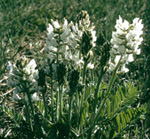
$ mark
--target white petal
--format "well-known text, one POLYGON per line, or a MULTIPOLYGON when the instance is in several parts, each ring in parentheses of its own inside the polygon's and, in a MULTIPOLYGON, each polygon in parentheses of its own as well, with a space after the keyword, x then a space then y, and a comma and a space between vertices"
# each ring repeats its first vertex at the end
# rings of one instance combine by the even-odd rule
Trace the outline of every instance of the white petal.
POLYGON ((115 58, 115 61, 116 65, 117 65, 120 59, 121 55, 117 55, 115 58))
POLYGON ((130 70, 124 66, 126 65, 123 65, 121 69, 122 72, 126 73, 130 70))
POLYGON ((50 23, 47 29, 48 30, 48 34, 51 34, 53 31, 53 27, 50 23))
POLYGON ((129 54, 128 59, 129 62, 133 62, 134 61, 133 54, 129 54))
POLYGON ((90 69, 94 69, 94 64, 90 63, 88 63, 87 68, 90 69))
POLYGON ((39 99, 39 97, 36 92, 32 95, 32 100, 34 101, 38 101, 39 99))
POLYGON ((52 19, 52 21, 54 28, 58 29, 59 27, 60 29, 60 26, 58 22, 59 21, 53 21, 52 19))

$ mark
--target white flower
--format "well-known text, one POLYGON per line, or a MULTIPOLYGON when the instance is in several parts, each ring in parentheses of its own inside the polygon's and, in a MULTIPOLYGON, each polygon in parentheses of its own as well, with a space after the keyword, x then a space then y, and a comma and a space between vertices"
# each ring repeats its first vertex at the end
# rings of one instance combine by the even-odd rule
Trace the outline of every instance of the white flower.
POLYGON ((112 37, 111 42, 113 46, 114 44, 116 48, 118 48, 120 53, 124 52, 125 54, 125 49, 121 46, 121 50, 119 45, 124 45, 125 48, 127 46, 132 49, 132 51, 136 53, 136 51, 143 40, 144 39, 140 36, 143 34, 142 28, 143 30, 143 24, 141 22, 143 21, 138 19, 140 18, 136 18, 134 19, 132 24, 129 24, 125 19, 124 23, 122 19, 119 15, 119 19, 118 19, 115 27, 116 29, 116 31, 112 33, 112 37))
POLYGON ((140 18, 135 18, 133 21, 132 26, 135 28, 133 29, 139 32, 137 33, 139 36, 143 34, 143 29, 144 25, 142 24, 142 20, 138 19, 140 18))
POLYGON ((141 49, 136 48, 134 52, 135 52, 135 54, 139 55, 141 53, 141 49))
MULTIPOLYGON (((78 30, 78 26, 77 23, 74 27, 73 22, 70 23, 70 25, 66 19, 64 19, 64 23, 63 24, 59 24, 58 21, 53 21, 52 19, 52 26, 50 23, 47 30, 48 30, 46 42, 47 44, 47 48, 46 46, 45 50, 47 54, 47 55, 46 59, 49 59, 52 63, 53 59, 55 61, 58 57, 59 61, 65 60, 65 63, 67 60, 69 65, 71 60, 72 62, 70 63, 74 63, 77 67, 77 65, 79 66, 82 60, 80 59, 83 59, 79 57, 79 50, 77 50, 77 49, 79 38, 82 34, 81 31, 78 30), (77 31, 78 35, 77 34, 76 35, 74 31, 76 31, 77 31), (61 29, 59 30, 55 30, 59 28, 61 29), (73 31, 70 30, 75 30, 73 31)), ((47 68, 46 68, 44 69, 49 69, 47 68)), ((94 31, 93 34, 94 36, 94 31)))
POLYGON ((96 46, 96 42, 97 38, 96 35, 96 31, 95 30, 91 30, 92 42, 91 43, 94 48, 96 46))
POLYGON ((117 65, 121 57, 120 55, 117 55, 113 57, 110 57, 109 62, 109 71, 113 71, 117 65))
POLYGON ((58 48, 57 50, 57 47, 51 46, 47 46, 46 50, 47 48, 47 51, 53 52, 57 52, 58 48))
POLYGON ((133 54, 129 54, 128 56, 128 60, 129 62, 133 62, 134 61, 133 54))
POLYGON ((90 63, 88 63, 87 68, 90 69, 94 69, 94 64, 90 63))
POLYGON ((61 27, 59 23, 57 22, 59 21, 55 21, 51 20, 52 24, 53 24, 54 28, 59 29, 61 27))
POLYGON ((50 24, 48 24, 48 26, 47 30, 49 35, 51 34, 51 36, 55 35, 53 34, 53 30, 54 30, 52 25, 50 24))
POLYGON ((19 64, 9 64, 11 65, 11 69, 8 77, 8 86, 12 88, 14 88, 14 90, 16 94, 13 94, 14 97, 18 97, 17 94, 18 93, 20 93, 25 90, 21 87, 23 86, 21 85, 23 80, 26 81, 26 86, 29 90, 30 91, 32 90, 33 91, 37 90, 38 86, 37 80, 38 78, 38 69, 36 69, 37 66, 34 59, 33 59, 28 63, 27 64, 28 59, 26 57, 22 57, 24 58, 22 59, 18 62, 15 62, 19 64))
POLYGON ((38 97, 37 92, 35 92, 32 96, 32 100, 34 101, 38 101, 39 99, 39 95, 38 97))
POLYGON ((71 31, 70 28, 68 24, 68 22, 65 18, 64 20, 64 23, 62 27, 63 31, 63 33, 59 36, 61 36, 61 40, 66 41, 67 41, 67 37, 68 39, 71 31))
POLYGON ((121 67, 121 72, 126 73, 130 70, 124 66, 126 65, 124 63, 121 67))
POLYGON ((8 79, 8 84, 7 82, 8 87, 13 87, 19 84, 19 80, 18 82, 17 78, 20 78, 14 74, 18 72, 18 70, 15 65, 16 64, 12 64, 11 60, 10 62, 9 60, 7 68, 8 70, 8 75, 7 73, 8 79))
POLYGON ((108 69, 113 70, 116 65, 117 65, 119 57, 123 56, 122 57, 122 59, 120 71, 124 72, 128 72, 130 70, 125 67, 129 62, 133 62, 134 60, 133 54, 140 54, 140 51, 139 44, 140 46, 143 40, 143 37, 140 36, 143 34, 143 27, 142 20, 141 20, 138 18, 136 18, 134 19, 132 24, 129 24, 129 22, 125 20, 123 21, 120 15, 119 18, 117 21, 115 27, 116 29, 117 30, 112 33, 111 45, 112 43, 112 48, 110 51, 110 55, 111 57, 109 61, 110 67, 110 68, 108 69))
MULTIPOLYGON (((36 65, 35 60, 33 59, 26 65, 26 67, 24 68, 24 70, 27 74, 29 74, 29 75, 32 74, 33 72, 35 72, 35 69, 37 65, 36 65)), ((37 71, 37 70, 36 71, 37 71)))
MULTIPOLYGON (((89 40, 89 47, 86 48, 90 49, 86 52, 88 56, 88 51, 92 50, 93 46, 94 48, 96 45, 96 41, 97 37, 96 36, 96 32, 94 29, 95 27, 90 22, 88 13, 84 11, 82 12, 83 16, 79 22, 74 24, 73 22, 68 23, 68 22, 65 18, 64 21, 62 24, 57 21, 58 20, 54 21, 52 20, 48 27, 47 32, 48 30, 46 42, 47 45, 44 52, 46 53, 46 57, 44 60, 45 65, 44 72, 45 70, 47 74, 49 69, 47 62, 53 62, 55 63, 56 61, 63 62, 68 65, 73 64, 70 66, 72 66, 76 69, 80 68, 81 69, 83 68, 84 62, 84 58, 86 54, 82 53, 86 51, 81 51, 81 46, 83 46, 82 43, 85 44, 83 41, 86 37, 82 36, 86 34, 89 40)), ((93 67, 91 66, 90 66, 91 68, 93 67)))
POLYGON ((129 26, 129 22, 126 20, 125 19, 123 23, 123 21, 120 15, 119 18, 116 23, 115 27, 118 33, 124 34, 123 33, 125 32, 122 32, 128 30, 129 26))
POLYGON ((119 61, 121 57, 120 55, 116 55, 115 60, 114 61, 116 65, 117 65, 117 64, 119 61))
POLYGON ((34 59, 32 59, 25 67, 23 70, 29 77, 29 80, 35 82, 36 80, 34 79, 38 79, 38 70, 36 68, 37 66, 34 59))
POLYGON ((8 61, 7 69, 9 70, 9 74, 12 74, 13 70, 13 65, 11 61, 8 61))
POLYGON ((115 65, 110 61, 109 62, 109 69, 107 70, 112 71, 115 69, 115 65))
POLYGON ((83 64, 84 64, 83 58, 80 58, 80 54, 79 51, 74 52, 76 53, 70 53, 70 59, 74 62, 75 66, 74 68, 79 68, 77 67, 83 68, 83 64))

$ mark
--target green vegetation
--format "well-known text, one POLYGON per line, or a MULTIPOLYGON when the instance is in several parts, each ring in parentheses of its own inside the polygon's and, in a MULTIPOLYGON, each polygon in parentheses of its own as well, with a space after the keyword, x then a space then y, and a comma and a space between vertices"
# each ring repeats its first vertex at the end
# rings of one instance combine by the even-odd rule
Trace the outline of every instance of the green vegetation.
POLYGON ((128 138, 140 138, 142 139, 150 137, 150 81, 150 7, 149 0, 138 0, 134 1, 128 0, 53 0, 1 0, 0 3, 0 138, 42 138, 63 139, 67 138, 74 139, 79 138, 83 139, 128 138), (120 16, 131 23, 137 17, 141 19, 144 25, 143 32, 143 41, 140 46, 141 50, 141 55, 134 55, 134 61, 128 63, 127 67, 130 72, 118 74, 118 71, 121 66, 121 62, 122 57, 112 72, 108 72, 110 61, 112 46, 111 41, 112 37, 112 33, 115 29, 116 21, 120 16), (62 27, 68 21, 66 29, 69 33, 65 36, 63 32, 66 30, 56 26, 56 20, 62 27), (57 49, 50 47, 53 39, 56 39, 57 44, 60 48, 57 49), (69 35, 70 31, 75 36, 68 39, 70 40, 65 40, 69 35), (73 28, 77 22, 78 28, 76 32, 73 28), (61 46, 66 46, 66 42, 69 47, 61 50, 61 46), (89 23, 87 13, 89 14, 90 22, 90 26, 85 26, 89 23), (94 42, 95 37, 94 30, 96 31, 97 40, 94 42), (77 56, 79 51, 79 56, 82 61, 78 64, 79 58, 77 56), (73 47, 76 42, 78 46, 73 47), (81 31, 82 37, 80 38, 80 33, 81 31), (51 31, 50 24, 53 28, 51 31), (63 34, 64 40, 61 38, 63 34), (94 63, 94 68, 91 67, 94 63))

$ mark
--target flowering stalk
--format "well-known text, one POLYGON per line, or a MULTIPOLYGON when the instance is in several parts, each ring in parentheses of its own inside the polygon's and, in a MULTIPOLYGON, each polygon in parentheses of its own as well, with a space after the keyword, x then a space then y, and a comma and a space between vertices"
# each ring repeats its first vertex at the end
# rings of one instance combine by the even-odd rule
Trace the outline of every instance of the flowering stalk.
MULTIPOLYGON (((38 69, 37 71, 36 67, 37 66, 34 59, 32 59, 28 64, 28 59, 25 57, 24 57, 22 58, 15 63, 17 64, 11 64, 13 63, 9 62, 9 67, 10 71, 8 77, 8 86, 11 87, 15 88, 13 94, 19 94, 19 93, 23 92, 24 99, 26 110, 26 118, 29 123, 31 129, 33 132, 33 127, 31 119, 30 111, 30 109, 34 119, 34 108, 32 103, 32 99, 31 95, 36 91, 38 87, 37 85, 38 73, 38 69)), ((12 95, 14 96, 16 95, 12 95)))
MULTIPOLYGON (((83 74, 83 79, 82 84, 84 85, 83 89, 83 93, 81 97, 81 109, 83 106, 84 100, 85 98, 86 90, 85 86, 86 88, 86 69, 87 65, 87 61, 86 59, 84 63, 83 74)), ((82 116, 82 113, 81 114, 82 116)))
POLYGON ((103 67, 100 72, 100 74, 98 78, 96 89, 94 95, 95 100, 94 103, 94 107, 96 113, 96 108, 98 97, 98 95, 100 84, 104 74, 105 74, 106 71, 104 71, 103 67))
POLYGON ((72 112, 72 108, 73 96, 77 88, 79 79, 79 74, 78 70, 76 70, 72 69, 71 71, 70 69, 70 73, 68 77, 69 92, 69 106, 68 119, 69 131, 70 133, 71 126, 71 122, 72 112))
POLYGON ((63 114, 63 88, 62 84, 59 88, 59 97, 60 103, 59 110, 60 120, 63 114))
POLYGON ((84 63, 83 74, 83 84, 85 84, 86 76, 86 69, 88 62, 87 64, 87 60, 86 59, 84 63))
POLYGON ((102 109, 104 106, 112 88, 112 86, 115 80, 117 71, 120 70, 120 72, 127 72, 130 70, 124 66, 130 62, 134 61, 133 54, 140 54, 140 51, 139 46, 141 43, 143 39, 143 38, 139 36, 142 35, 143 31, 142 32, 143 26, 141 23, 142 21, 137 18, 136 17, 133 21, 133 24, 129 24, 125 19, 124 23, 121 17, 120 16, 115 27, 116 28, 116 32, 113 32, 112 35, 111 44, 112 42, 112 48, 110 52, 110 58, 109 62, 110 66, 109 67, 109 71, 113 71, 113 72, 109 85, 107 89, 106 94, 104 98, 101 103, 100 107, 99 107, 95 117, 94 118, 94 119, 91 126, 90 125, 88 137, 90 139, 93 128, 94 127, 96 122, 98 121, 100 113, 101 113, 102 109))
POLYGON ((83 129, 83 124, 82 120, 83 114, 84 105, 86 96, 86 77, 87 69, 93 69, 95 65, 90 63, 93 56, 93 50, 96 45, 96 31, 93 29, 95 28, 91 22, 90 21, 88 13, 86 11, 82 11, 81 14, 80 19, 78 25, 79 26, 78 33, 81 34, 76 37, 80 36, 79 39, 80 41, 79 46, 80 50, 80 54, 83 60, 83 68, 81 68, 82 72, 82 84, 84 85, 83 90, 83 92, 81 97, 81 101, 80 108, 81 106, 80 115, 80 133, 82 136, 82 138, 84 138, 83 129))
POLYGON ((45 109, 44 113, 44 117, 47 118, 48 118, 47 106, 45 96, 47 88, 45 81, 45 74, 43 69, 39 69, 39 77, 38 84, 42 93, 42 97, 44 105, 44 111, 45 109))
MULTIPOLYGON (((71 129, 71 124, 72 110, 72 105, 73 95, 70 95, 69 98, 69 109, 68 118, 69 130, 71 129)), ((70 91, 70 94, 72 94, 72 91, 70 91)))
POLYGON ((34 117, 34 108, 32 104, 31 97, 29 93, 26 93, 29 103, 33 117, 34 117))
POLYGON ((110 91, 115 80, 116 74, 119 67, 121 63, 122 57, 121 55, 119 62, 118 62, 116 67, 113 72, 109 85, 106 92, 106 97, 109 95, 110 91))
MULTIPOLYGON (((31 131, 33 131, 33 127, 30 115, 30 113, 28 105, 26 101, 24 101, 26 110, 26 118, 29 124, 31 131)), ((25 93, 24 96, 25 98, 25 93)), ((25 100, 25 99, 24 98, 24 100, 25 100)))
POLYGON ((42 87, 42 96, 45 110, 45 115, 44 113, 45 118, 48 118, 47 106, 45 97, 46 91, 46 87, 45 85, 43 89, 42 87))
POLYGON ((53 84, 51 80, 51 110, 52 122, 54 121, 54 99, 53 88, 53 84))
POLYGON ((59 113, 60 115, 59 111, 59 107, 60 109, 59 105, 60 97, 59 96, 60 94, 58 90, 56 93, 56 117, 58 122, 60 118, 60 117, 59 113))

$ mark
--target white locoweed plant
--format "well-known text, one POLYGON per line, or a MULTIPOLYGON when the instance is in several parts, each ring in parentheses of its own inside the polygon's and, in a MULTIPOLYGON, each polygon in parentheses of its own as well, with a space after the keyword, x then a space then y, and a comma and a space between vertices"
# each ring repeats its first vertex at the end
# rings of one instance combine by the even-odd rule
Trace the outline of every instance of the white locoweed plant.
POLYGON ((35 68, 37 67, 35 60, 33 58, 30 62, 26 57, 23 57, 19 60, 15 62, 17 63, 13 64, 9 61, 7 67, 9 71, 8 78, 8 84, 7 82, 8 87, 13 88, 13 93, 12 100, 21 100, 20 94, 22 93, 23 94, 23 98, 26 109, 26 113, 27 113, 26 119, 29 123, 29 125, 32 131, 33 131, 33 126, 32 124, 30 110, 31 110, 33 117, 34 115, 34 108, 32 103, 34 103, 31 101, 38 100, 38 97, 36 91, 38 91, 38 83, 37 81, 39 77, 38 72, 39 71, 35 68))
MULTIPOLYGON (((127 20, 123 20, 119 15, 115 28, 117 30, 112 33, 110 56, 108 63, 108 69, 105 65, 97 78, 94 66, 95 62, 92 58, 96 55, 94 51, 96 46, 97 37, 94 25, 90 21, 88 13, 86 11, 82 11, 77 22, 76 23, 70 22, 69 24, 66 18, 62 23, 52 20, 47 29, 46 47, 39 54, 40 58, 29 60, 29 58, 23 57, 14 64, 9 61, 8 68, 9 72, 7 76, 8 78, 8 87, 13 89, 12 101, 18 101, 23 100, 25 107, 25 116, 21 120, 28 124, 31 134, 26 136, 37 138, 81 138, 111 138, 120 137, 125 134, 124 130, 131 127, 129 125, 134 123, 134 119, 140 116, 146 108, 142 105, 137 107, 132 107, 132 105, 135 101, 138 95, 138 90, 130 83, 126 83, 122 86, 117 86, 112 89, 116 77, 119 73, 124 74, 130 70, 125 66, 130 62, 134 62, 134 54, 140 54, 140 46, 143 40, 142 36, 143 32, 143 27, 142 20, 136 17, 131 25, 127 20), (110 81, 107 86, 103 78, 106 73, 112 73, 110 81)), ((2 110, 13 118, 13 112, 6 107, 2 110)))

